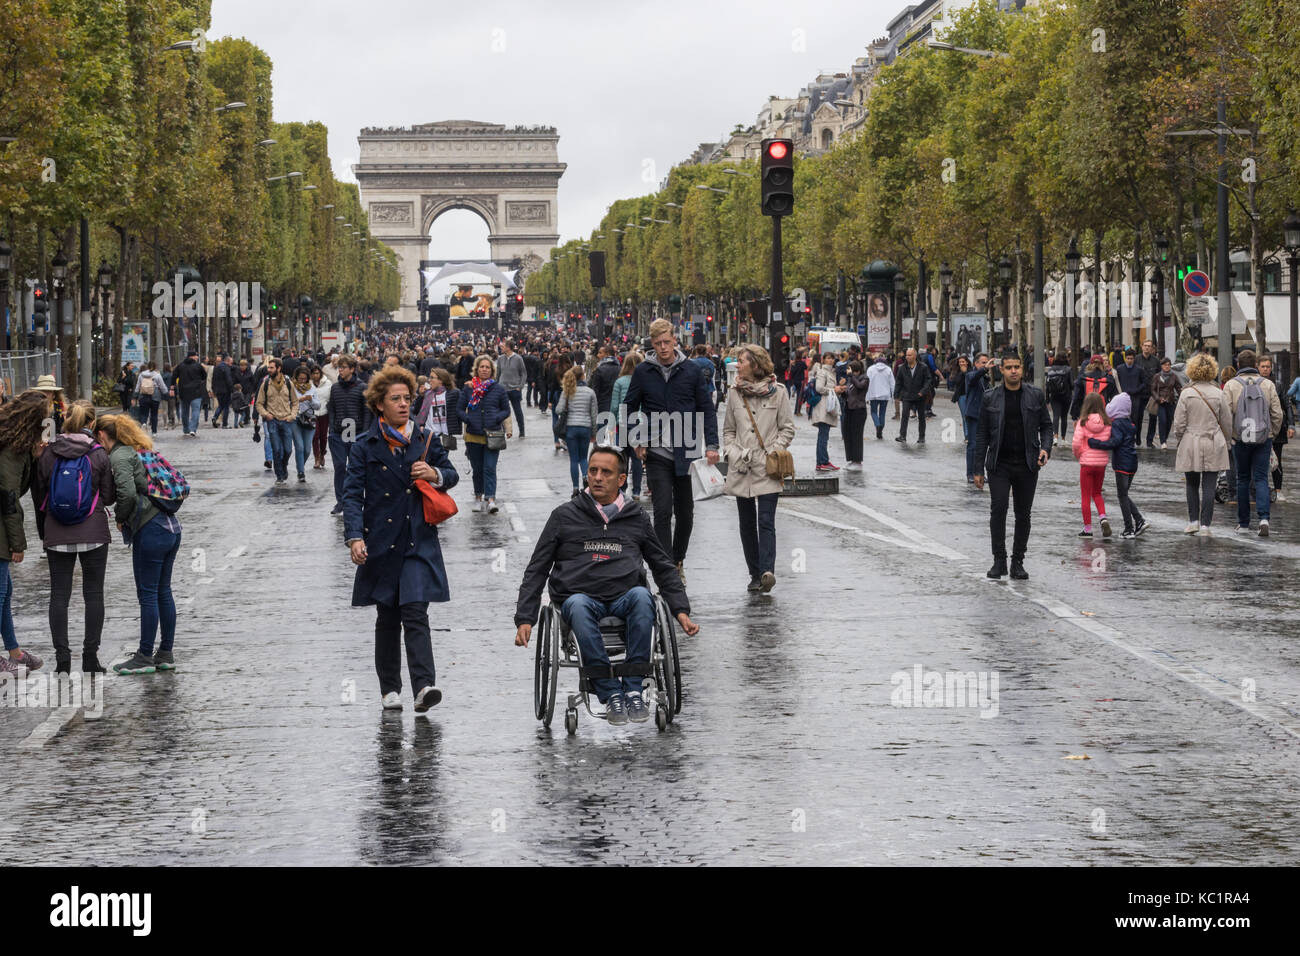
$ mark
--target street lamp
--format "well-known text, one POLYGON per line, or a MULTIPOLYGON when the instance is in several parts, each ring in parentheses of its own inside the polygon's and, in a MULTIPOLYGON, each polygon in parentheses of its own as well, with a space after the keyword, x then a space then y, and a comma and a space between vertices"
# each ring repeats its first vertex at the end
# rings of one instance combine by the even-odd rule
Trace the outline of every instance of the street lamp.
POLYGON ((254 145, 258 147, 267 147, 272 146, 277 144, 277 140, 270 138, 260 141, 254 145))
POLYGON ((1012 261, 1005 255, 999 259, 997 266, 1001 290, 1001 303, 1003 323, 1001 344, 1004 348, 1010 340, 1009 319, 1009 289, 1013 271, 1012 261))
POLYGON ((62 295, 67 275, 68 260, 61 246, 52 262, 52 276, 55 294, 55 302, 54 317, 51 325, 47 325, 47 349, 52 350, 48 343, 50 334, 58 334, 62 327, 62 295))
POLYGON ((304 174, 300 171, 292 171, 282 175, 267 178, 267 182, 273 182, 293 178, 298 178, 304 174))
MULTIPOLYGON (((7 317, 9 281, 9 275, 12 263, 12 249, 4 238, 0 236, 0 318, 7 317)), ((12 347, 9 338, 9 323, 6 322, 6 348, 12 347)), ((1295 283, 1293 265, 1292 280, 1293 288, 1295 283)))
POLYGON ((1167 260, 1169 242, 1163 233, 1158 233, 1155 239, 1155 244, 1158 254, 1158 258, 1153 277, 1155 281, 1155 306, 1153 313, 1155 324, 1156 352, 1162 358, 1165 354, 1163 303, 1164 299, 1164 276, 1162 266, 1167 260))
POLYGON ((892 346, 896 352, 901 349, 901 317, 902 305, 905 294, 905 275, 900 269, 894 276, 894 283, 895 299, 891 317, 891 340, 892 346))
POLYGON ((220 114, 229 111, 241 109, 247 107, 247 103, 236 101, 215 109, 215 113, 220 114))
POLYGON ((950 317, 949 304, 952 282, 953 272, 948 263, 943 260, 939 274, 941 285, 940 310, 940 323, 937 332, 937 344, 941 357, 945 352, 944 345, 945 331, 951 333, 949 318, 950 317))
MULTIPOLYGON (((827 304, 832 294, 832 288, 829 282, 823 284, 822 291, 822 301, 821 305, 822 319, 823 325, 828 324, 826 320, 827 314, 827 304)), ((839 319, 838 314, 836 317, 836 324, 838 325, 839 319)))
POLYGON ((1284 244, 1289 253, 1290 288, 1290 376, 1293 380, 1300 372, 1300 216, 1293 208, 1283 223, 1284 244))
POLYGON ((1070 366, 1077 373, 1080 348, 1080 330, 1077 310, 1074 306, 1075 299, 1072 283, 1077 281, 1081 259, 1077 246, 1076 238, 1072 235, 1065 258, 1067 275, 1072 281, 1066 285, 1068 292, 1063 303, 1068 311, 1067 321, 1069 328, 1070 366))

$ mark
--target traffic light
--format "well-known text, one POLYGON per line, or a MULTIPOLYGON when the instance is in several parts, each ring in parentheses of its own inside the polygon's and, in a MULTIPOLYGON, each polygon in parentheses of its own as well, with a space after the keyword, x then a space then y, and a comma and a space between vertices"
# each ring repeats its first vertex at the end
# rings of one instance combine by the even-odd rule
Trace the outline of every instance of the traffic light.
POLYGON ((707 313, 706 318, 706 323, 711 324, 712 324, 713 320, 713 315, 707 313))
POLYGON ((791 214, 793 207, 793 145, 790 139, 767 139, 762 142, 761 177, 761 209, 763 215, 779 217, 791 214))
POLYGON ((524 296, 521 294, 516 294, 512 300, 512 307, 514 314, 518 315, 522 314, 524 307, 524 296))
POLYGON ((33 315, 46 316, 49 310, 48 294, 43 284, 38 283, 34 286, 32 291, 33 301, 33 315))
POLYGON ((747 303, 747 308, 750 316, 757 327, 766 327, 768 321, 767 304, 766 300, 753 300, 747 303))
POLYGON ((783 369, 789 364, 789 349, 790 339, 789 335, 783 333, 774 340, 772 359, 775 367, 779 370, 783 369))

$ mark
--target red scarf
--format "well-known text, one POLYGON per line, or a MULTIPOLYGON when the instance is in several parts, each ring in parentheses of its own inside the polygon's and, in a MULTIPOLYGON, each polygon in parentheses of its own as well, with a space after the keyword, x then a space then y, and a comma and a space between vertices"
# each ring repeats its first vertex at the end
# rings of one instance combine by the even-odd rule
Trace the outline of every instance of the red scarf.
POLYGON ((472 396, 468 406, 472 408, 477 406, 479 402, 488 389, 495 383, 495 379, 480 380, 477 376, 471 379, 472 396))

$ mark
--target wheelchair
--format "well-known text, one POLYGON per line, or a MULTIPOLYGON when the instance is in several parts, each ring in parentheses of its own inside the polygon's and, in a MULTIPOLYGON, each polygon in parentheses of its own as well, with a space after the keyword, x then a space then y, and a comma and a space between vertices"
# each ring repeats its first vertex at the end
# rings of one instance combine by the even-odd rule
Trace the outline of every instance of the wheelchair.
POLYGON ((577 669, 579 676, 578 693, 568 695, 564 718, 567 734, 575 735, 578 722, 578 705, 582 704, 592 718, 606 719, 606 713, 592 710, 591 698, 594 693, 593 678, 614 677, 644 677, 643 696, 648 707, 653 707, 656 727, 662 733, 682 708, 682 683, 674 618, 661 595, 654 595, 655 614, 651 643, 651 660, 648 667, 640 666, 634 671, 625 661, 627 648, 625 620, 617 617, 603 617, 598 623, 610 664, 609 670, 584 666, 576 637, 564 620, 558 606, 547 602, 542 608, 536 636, 534 696, 535 715, 548 730, 554 714, 560 668, 577 669))

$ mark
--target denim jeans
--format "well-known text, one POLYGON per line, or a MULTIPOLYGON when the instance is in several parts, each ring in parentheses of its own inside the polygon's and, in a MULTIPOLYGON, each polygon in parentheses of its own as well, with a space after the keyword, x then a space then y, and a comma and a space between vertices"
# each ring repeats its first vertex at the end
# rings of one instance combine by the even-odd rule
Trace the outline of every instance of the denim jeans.
POLYGON ((202 398, 196 398, 184 404, 184 413, 183 430, 187 433, 196 433, 197 435, 202 398))
POLYGON ((304 475, 306 459, 315 431, 315 425, 303 426, 295 422, 291 424, 293 446, 298 476, 304 475))
POLYGON ((522 407, 522 395, 521 390, 517 389, 507 390, 507 396, 515 417, 518 426, 519 438, 525 437, 525 422, 522 407))
POLYGON ((213 422, 219 421, 223 427, 228 426, 230 406, 231 393, 217 393, 217 408, 213 415, 213 422))
MULTIPOLYGON (((654 618, 654 601, 646 587, 636 586, 612 603, 601 602, 584 594, 573 594, 561 605, 561 614, 572 630, 579 645, 583 666, 609 665, 609 660, 599 628, 600 618, 610 616, 622 618, 626 622, 627 664, 643 664, 649 669, 654 618)), ((640 692, 643 680, 639 677, 606 678, 592 680, 598 700, 604 705, 613 693, 640 692)))
POLYGON ((336 506, 341 506, 344 483, 352 444, 344 442, 341 435, 331 434, 327 437, 334 473, 334 487, 336 502, 336 506))
POLYGON ((829 463, 829 453, 828 448, 830 429, 829 423, 816 423, 815 426, 817 430, 818 434, 816 446, 816 464, 820 466, 829 463))
POLYGON ((1271 440, 1258 444, 1248 444, 1238 441, 1234 447, 1236 470, 1238 526, 1248 526, 1250 522, 1250 491, 1253 482, 1256 496, 1256 510, 1261 521, 1270 520, 1269 458, 1272 447, 1271 440))
POLYGON ((266 441, 270 443, 276 479, 287 479, 288 475, 287 463, 294 439, 292 433, 296 426, 293 422, 284 421, 273 419, 266 419, 263 424, 266 430, 266 441))
POLYGON ((496 471, 499 451, 487 449, 485 444, 465 441, 465 449, 471 465, 473 489, 476 497, 495 498, 497 481, 496 471))
MULTIPOLYGON (((976 436, 978 425, 978 419, 971 417, 964 417, 964 422, 969 439, 966 448, 966 461, 967 479, 972 478, 976 473, 976 436)), ((977 463, 982 466, 983 462, 977 463)))
POLYGON ((878 433, 882 431, 885 424, 888 401, 887 399, 875 399, 870 401, 870 413, 872 421, 876 428, 878 433))
POLYGON ((558 413, 556 410, 559 399, 562 393, 558 390, 549 392, 548 401, 552 416, 552 421, 553 431, 558 422, 558 413))
POLYGON ((12 601, 13 591, 9 559, 0 559, 0 633, 3 637, 4 648, 8 651, 16 650, 19 646, 16 636, 12 612, 12 601))
POLYGON ((142 427, 149 426, 152 434, 157 434, 159 402, 156 398, 151 399, 142 396, 137 407, 137 419, 142 427))
POLYGON ((775 516, 779 493, 772 493, 750 497, 736 496, 739 518, 739 529, 742 546, 751 579, 759 577, 763 572, 774 572, 776 553, 775 516))
POLYGON ((1159 441, 1163 444, 1167 442, 1176 408, 1176 403, 1171 402, 1158 405, 1158 414, 1157 412, 1159 441))
POLYGON ((582 488, 582 478, 586 475, 589 448, 591 437, 591 429, 586 427, 570 427, 566 429, 565 440, 569 453, 570 471, 573 488, 578 489, 582 488))
POLYGON ((631 454, 629 463, 630 469, 630 483, 633 495, 639 496, 641 492, 644 470, 643 462, 635 454, 631 454))
POLYGON ((155 639, 161 626, 160 651, 172 651, 175 634, 177 613, 171 586, 173 567, 181 543, 181 533, 168 530, 160 514, 144 525, 132 538, 132 560, 138 600, 140 605, 140 653, 151 657, 153 653, 155 639))

